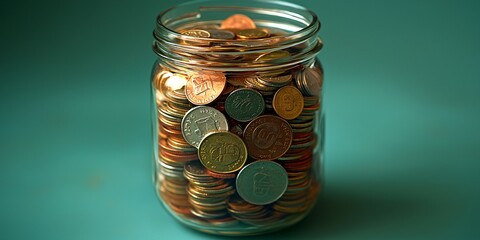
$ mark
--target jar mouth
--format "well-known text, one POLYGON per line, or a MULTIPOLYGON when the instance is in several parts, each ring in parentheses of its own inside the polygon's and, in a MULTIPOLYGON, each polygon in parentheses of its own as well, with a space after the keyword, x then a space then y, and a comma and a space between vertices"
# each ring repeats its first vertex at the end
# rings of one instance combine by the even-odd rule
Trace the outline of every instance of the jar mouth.
MULTIPOLYGON (((259 54, 277 51, 303 45, 305 52, 289 57, 288 62, 296 62, 300 59, 305 60, 316 56, 324 44, 317 36, 321 25, 316 14, 309 10, 296 4, 280 1, 252 0, 244 0, 231 3, 219 0, 202 0, 183 3, 166 10, 158 15, 154 32, 154 39, 153 49, 162 58, 174 61, 178 64, 208 65, 211 69, 228 67, 230 63, 242 68, 256 68, 266 66, 265 62, 259 63, 244 62, 232 59, 225 59, 224 56, 237 56, 251 54, 259 54), (232 14, 244 14, 252 17, 258 26, 286 30, 286 34, 271 36, 259 39, 234 39, 230 40, 187 36, 176 31, 191 25, 205 22, 218 23, 232 14), (217 56, 219 59, 211 58, 212 55, 217 56), (181 44, 187 42, 196 44, 181 44), (189 53, 184 55, 177 53, 189 53), (267 18, 273 20, 265 20, 267 18)), ((286 64, 286 59, 283 63, 279 60, 272 60, 267 64, 286 64)))

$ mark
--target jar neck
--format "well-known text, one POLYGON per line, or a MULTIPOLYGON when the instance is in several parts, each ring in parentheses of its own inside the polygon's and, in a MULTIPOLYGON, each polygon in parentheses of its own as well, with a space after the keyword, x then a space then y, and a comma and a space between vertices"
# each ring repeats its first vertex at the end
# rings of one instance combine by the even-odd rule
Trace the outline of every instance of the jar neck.
POLYGON ((199 68, 207 70, 236 72, 253 71, 268 71, 292 67, 312 60, 321 49, 323 45, 321 40, 317 36, 320 29, 320 23, 314 13, 300 6, 280 1, 269 2, 260 0, 251 0, 241 1, 240 6, 234 6, 224 1, 206 0, 208 1, 198 1, 179 5, 160 14, 157 18, 157 22, 154 34, 153 50, 164 62, 174 68, 199 68), (203 22, 218 23, 223 19, 216 16, 220 12, 225 15, 239 13, 255 16, 254 20, 258 23, 258 27, 272 27, 288 31, 286 34, 276 35, 261 39, 235 40, 227 40, 195 37, 179 34, 177 30, 203 22), (258 59, 258 56, 270 53, 288 50, 289 55, 281 58, 268 58, 258 59))

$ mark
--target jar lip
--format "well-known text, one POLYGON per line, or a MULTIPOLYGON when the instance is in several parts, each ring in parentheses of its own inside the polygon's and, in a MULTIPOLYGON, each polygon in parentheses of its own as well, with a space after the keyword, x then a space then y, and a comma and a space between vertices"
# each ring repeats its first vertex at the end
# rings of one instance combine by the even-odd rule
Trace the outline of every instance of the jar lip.
MULTIPOLYGON (((220 42, 233 47, 241 45, 242 46, 250 46, 254 48, 268 46, 272 47, 272 43, 280 42, 286 44, 292 43, 287 39, 294 40, 303 39, 307 36, 315 36, 320 29, 321 24, 316 14, 303 6, 283 1, 253 0, 242 0, 242 2, 261 3, 270 4, 279 6, 284 6, 303 11, 309 14, 311 18, 310 20, 306 19, 303 15, 293 13, 287 10, 271 9, 261 9, 253 7, 239 7, 229 3, 228 7, 226 6, 210 6, 207 8, 239 8, 245 10, 251 10, 255 12, 259 12, 273 14, 279 16, 290 16, 297 15, 295 18, 304 22, 306 25, 297 31, 291 32, 281 36, 275 36, 259 39, 250 39, 246 40, 235 39, 229 40, 208 38, 194 37, 181 34, 167 27, 162 18, 172 10, 191 5, 205 3, 214 2, 211 0, 195 0, 176 5, 160 13, 157 17, 156 21, 157 27, 154 33, 155 38, 164 38, 160 35, 168 36, 170 38, 186 41, 209 42, 220 42), (163 34, 159 33, 159 29, 163 34)), ((194 46, 192 47, 198 50, 199 46, 194 46)), ((185 46, 184 47, 189 48, 189 46, 185 46)))

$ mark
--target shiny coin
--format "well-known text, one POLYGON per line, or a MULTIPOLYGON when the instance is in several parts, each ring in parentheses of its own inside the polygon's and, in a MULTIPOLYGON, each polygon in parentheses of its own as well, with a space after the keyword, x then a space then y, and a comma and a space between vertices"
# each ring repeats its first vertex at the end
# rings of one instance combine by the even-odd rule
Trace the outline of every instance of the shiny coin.
POLYGON ((269 33, 265 30, 261 29, 245 29, 237 32, 237 37, 241 39, 256 39, 268 37, 269 33))
POLYGON ((281 87, 287 85, 291 82, 292 78, 292 75, 290 74, 286 74, 288 75, 276 76, 261 76, 257 78, 257 81, 268 86, 272 86, 276 87, 277 86, 281 87))
POLYGON ((191 36, 191 37, 204 38, 209 38, 211 36, 209 32, 205 30, 191 29, 193 30, 186 30, 181 32, 182 35, 191 36))
POLYGON ((220 173, 231 173, 240 170, 247 160, 247 150, 245 144, 239 136, 229 132, 213 132, 204 137, 199 146, 198 156, 203 165, 209 170, 220 173))
POLYGON ((307 93, 311 96, 319 96, 322 88, 323 80, 323 74, 317 69, 312 68, 308 68, 304 70, 303 75, 303 83, 305 86, 304 90, 305 89, 307 93))
POLYGON ((299 116, 302 112, 304 107, 304 101, 302 93, 294 86, 284 86, 277 91, 274 96, 273 101, 273 107, 276 113, 281 117, 288 120, 294 119, 299 116))
POLYGON ((287 51, 283 50, 278 50, 280 51, 269 52, 271 53, 266 53, 261 55, 256 59, 255 60, 256 62, 269 61, 285 58, 289 57, 290 55, 291 54, 287 51))
POLYGON ((281 157, 289 148, 291 146, 293 133, 289 123, 279 117, 271 115, 263 115, 252 120, 246 127, 244 131, 244 139, 250 156, 256 159, 263 160, 272 160, 281 157))
POLYGON ((209 133, 216 131, 228 131, 228 124, 227 120, 223 114, 219 111, 214 108, 206 106, 197 106, 188 111, 183 118, 181 124, 181 128, 184 139, 191 145, 198 148, 199 144, 203 137, 209 133))
POLYGON ((249 121, 263 113, 265 107, 265 103, 263 98, 261 94, 254 90, 246 88, 242 88, 234 91, 228 96, 225 102, 225 109, 228 115, 234 119, 241 122, 245 122, 249 121))
POLYGON ((239 173, 236 180, 237 192, 247 202, 258 205, 265 205, 277 201, 285 192, 288 185, 288 175, 284 168, 278 163, 270 161, 256 161, 249 164, 242 169, 239 173))
POLYGON ((256 26, 253 20, 247 16, 242 14, 235 14, 222 21, 220 28, 223 29, 249 29, 256 28, 256 26))
POLYGON ((192 103, 196 105, 204 105, 208 104, 212 102, 220 96, 225 87, 226 83, 226 78, 224 74, 220 72, 201 72, 190 77, 187 82, 185 88, 185 94, 188 100, 192 103))
POLYGON ((199 161, 190 161, 185 164, 184 169, 185 173, 186 173, 192 176, 199 177, 209 177, 209 176, 206 169, 204 167, 199 161))
POLYGON ((210 38, 217 39, 228 40, 235 39, 236 36, 235 33, 232 32, 227 30, 208 30, 208 31, 210 34, 210 38))

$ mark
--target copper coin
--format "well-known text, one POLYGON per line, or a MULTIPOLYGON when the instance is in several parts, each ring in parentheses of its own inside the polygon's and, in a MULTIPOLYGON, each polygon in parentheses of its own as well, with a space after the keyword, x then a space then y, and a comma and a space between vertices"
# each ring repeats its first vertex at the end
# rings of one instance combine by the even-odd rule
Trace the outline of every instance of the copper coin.
POLYGON ((218 173, 207 169, 207 173, 211 176, 215 178, 226 179, 232 179, 236 177, 238 175, 235 173, 218 173))
POLYGON ((248 153, 253 158, 261 160, 273 160, 280 157, 287 152, 292 142, 292 138, 293 134, 292 129, 288 123, 283 119, 279 117, 271 115, 263 115, 252 120, 246 127, 244 131, 244 138, 248 153))
POLYGON ((188 80, 185 87, 185 94, 188 100, 192 103, 196 105, 205 105, 211 103, 221 95, 225 87, 226 83, 226 78, 224 74, 220 72, 202 72, 191 76, 188 80))
POLYGON ((247 16, 242 14, 235 14, 222 21, 220 28, 223 29, 251 29, 256 28, 256 26, 253 20, 247 16))
POLYGON ((273 107, 276 113, 281 117, 288 120, 294 119, 299 116, 302 112, 304 107, 304 101, 302 93, 294 86, 284 86, 277 91, 274 96, 273 101, 273 107))

